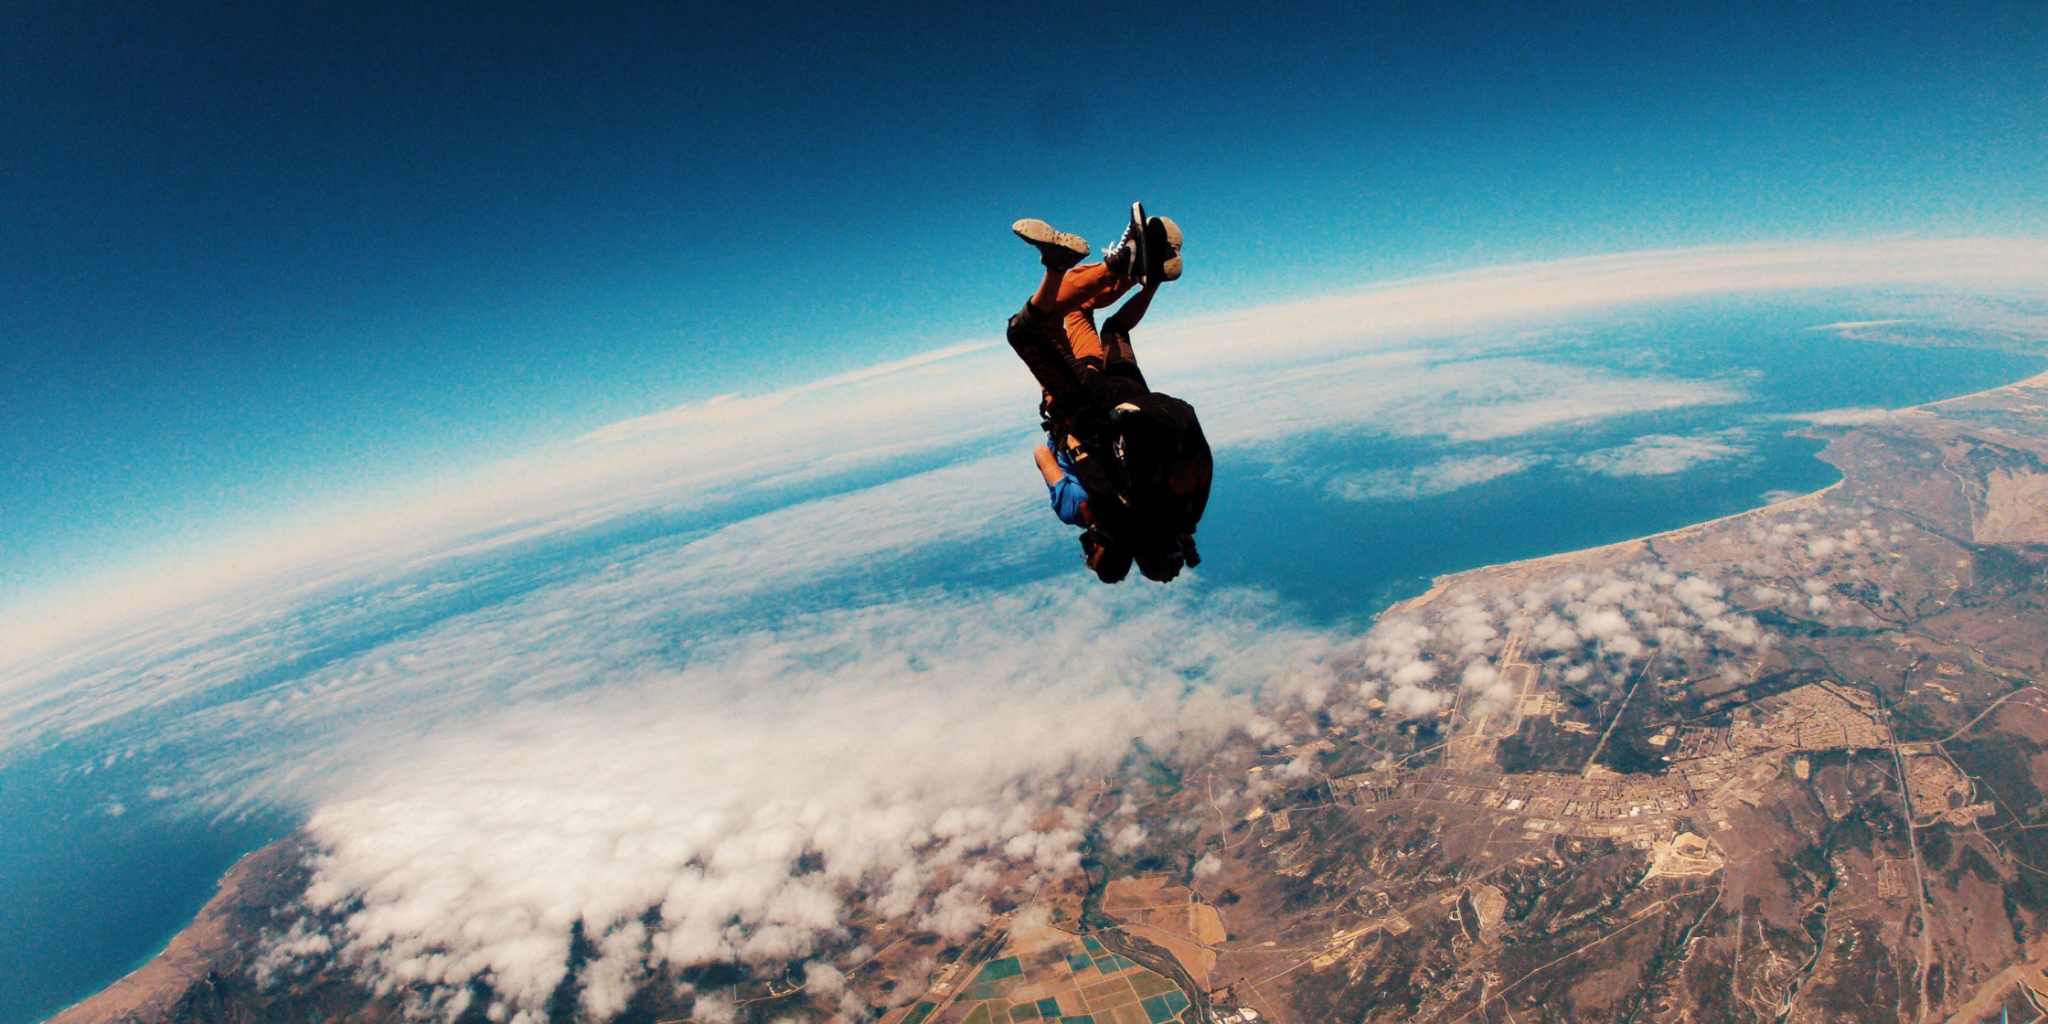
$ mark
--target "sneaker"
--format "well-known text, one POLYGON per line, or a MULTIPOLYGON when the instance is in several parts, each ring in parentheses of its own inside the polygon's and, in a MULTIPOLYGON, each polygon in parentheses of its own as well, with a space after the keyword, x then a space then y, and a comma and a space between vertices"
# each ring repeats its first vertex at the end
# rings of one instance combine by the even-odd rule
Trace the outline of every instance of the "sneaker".
POLYGON ((1057 231, 1045 222, 1035 219, 1023 219, 1014 223, 1012 230, 1017 236, 1038 249, 1044 266, 1051 270, 1066 270, 1081 262, 1090 252, 1089 242, 1079 236, 1057 231))
POLYGON ((1166 217, 1153 217, 1146 222, 1146 252, 1151 259, 1143 278, 1147 285, 1175 281, 1181 276, 1183 264, 1181 256, 1182 234, 1175 222, 1166 217))
POLYGON ((1145 217, 1141 203, 1133 203, 1131 221, 1118 241, 1104 253, 1104 263, 1112 272, 1124 277, 1141 278, 1146 266, 1145 217))

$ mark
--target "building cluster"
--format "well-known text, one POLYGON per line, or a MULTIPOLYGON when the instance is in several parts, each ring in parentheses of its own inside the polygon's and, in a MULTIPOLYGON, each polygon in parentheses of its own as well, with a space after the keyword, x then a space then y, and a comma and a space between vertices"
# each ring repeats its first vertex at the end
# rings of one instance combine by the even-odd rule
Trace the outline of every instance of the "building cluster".
POLYGON ((1725 860, 1702 835, 1691 832, 1680 832, 1669 841, 1655 840, 1652 845, 1652 867, 1647 877, 1678 877, 1711 875, 1723 868, 1725 860))
POLYGON ((1957 827, 1968 827, 1979 817, 1988 817, 1995 813, 1995 805, 1988 803, 1970 803, 1974 788, 1969 778, 1944 756, 1932 753, 1919 753, 1904 759, 1915 825, 1926 825, 1940 820, 1957 827))
POLYGON ((1382 932, 1397 937, 1405 934, 1412 929, 1412 924, 1398 913, 1391 913, 1384 916, 1372 918, 1351 929, 1340 929, 1331 935, 1322 951, 1308 962, 1313 969, 1321 969, 1335 964, 1351 955, 1369 937, 1382 932))
POLYGON ((1863 692, 1826 683, 1813 683, 1754 702, 1735 711, 1724 743, 1735 750, 1789 749, 1810 751, 1882 748, 1888 744, 1891 737, 1873 698, 1863 692))
POLYGON ((1909 861, 1880 856, 1878 863, 1877 884, 1879 897, 1883 899, 1898 900, 1907 898, 1913 867, 1909 861))
POLYGON ((1545 833, 1638 841, 1647 849, 1651 838, 1671 833, 1670 817, 1688 809, 1694 802, 1682 778, 1627 775, 1598 771, 1588 775, 1552 773, 1501 773, 1432 767, 1406 773, 1383 768, 1333 780, 1332 788, 1362 803, 1397 798, 1469 805, 1525 817, 1523 828, 1531 836, 1545 833))
MULTIPOLYGON (((1737 803, 1762 804, 1766 787, 1782 773, 1786 756, 1807 752, 1886 748, 1891 731, 1872 698, 1856 690, 1816 682, 1736 708, 1729 726, 1666 728, 1647 740, 1665 751, 1671 770, 1659 776, 1618 774, 1595 765, 1583 773, 1500 773, 1457 758, 1444 765, 1405 771, 1385 760, 1368 771, 1331 780, 1331 789, 1359 803, 1409 799, 1465 805, 1519 815, 1528 838, 1547 834, 1614 839, 1646 849, 1684 834, 1674 818, 1703 819, 1720 829, 1730 828, 1728 813, 1737 803)), ((1938 790, 1940 814, 1976 813, 1948 797, 1954 786, 1929 776, 1930 800, 1938 790)), ((1525 693, 1521 710, 1550 710, 1525 693)), ((1913 758, 1937 762, 1951 773, 1955 769, 1941 758, 1913 758)), ((1810 768, 1802 755, 1799 768, 1810 768)))
MULTIPOLYGON (((1890 730, 1874 701, 1862 692, 1817 682, 1737 708, 1730 725, 1723 727, 1689 727, 1679 730, 1669 744, 1672 773, 1681 776, 1706 818, 1723 830, 1729 827, 1727 811, 1739 802, 1757 806, 1762 803, 1766 786, 1781 773, 1784 754, 1836 750, 1882 749, 1890 744, 1890 730)), ((1793 767, 1802 780, 1810 773, 1810 760, 1800 756, 1793 767)))

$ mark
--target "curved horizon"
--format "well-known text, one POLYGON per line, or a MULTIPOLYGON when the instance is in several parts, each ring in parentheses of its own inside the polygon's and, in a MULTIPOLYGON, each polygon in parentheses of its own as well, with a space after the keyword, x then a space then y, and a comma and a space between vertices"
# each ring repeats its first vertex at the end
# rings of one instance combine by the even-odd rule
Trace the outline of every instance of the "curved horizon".
MULTIPOLYGON (((544 444, 512 458, 439 470, 455 481, 396 485, 350 508, 297 512, 278 525, 214 534, 167 559, 142 553, 97 579, 57 581, 0 608, 0 662, 47 654, 96 634, 296 571, 328 580, 368 570, 377 559, 431 558, 437 545, 488 545, 647 511, 678 483, 731 486, 748 475, 747 460, 693 458, 660 446, 659 438, 684 427, 709 434, 721 449, 759 453, 778 468, 755 481, 796 472, 787 462, 818 453, 844 422, 886 423, 887 443, 833 456, 843 468, 988 436, 988 430, 960 425, 967 409, 1008 398, 1019 378, 994 340, 961 342, 758 395, 739 391, 625 419, 544 444), (938 373, 960 391, 939 419, 901 416, 900 391, 873 402, 875 390, 938 373), (920 436, 919 423, 938 428, 920 436)), ((1306 359, 1332 345, 1372 338, 1385 348, 1519 320, 1542 320, 1594 309, 1704 297, 1852 287, 1933 287, 1992 296, 2037 298, 2048 294, 2048 238, 1990 237, 1736 244, 1604 254, 1470 269, 1375 282, 1281 305, 1174 318, 1169 288, 1162 315, 1147 324, 1147 365, 1198 382, 1218 382, 1243 361, 1245 326, 1257 325, 1266 344, 1287 344, 1290 358, 1306 359)), ((1243 437, 1225 423, 1211 437, 1224 447, 1243 437)))

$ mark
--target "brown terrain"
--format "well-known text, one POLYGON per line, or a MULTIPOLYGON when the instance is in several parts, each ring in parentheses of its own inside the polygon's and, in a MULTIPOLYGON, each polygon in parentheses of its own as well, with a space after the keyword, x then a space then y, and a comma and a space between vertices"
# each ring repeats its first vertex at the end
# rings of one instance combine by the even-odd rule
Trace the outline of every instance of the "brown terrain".
MULTIPOLYGON (((1844 481, 1821 493, 1640 541, 1450 576, 1382 618, 1421 625, 1423 661, 1485 661, 1498 688, 1404 720, 1378 698, 1275 712, 1291 738, 1267 747, 1241 736, 1192 764, 1135 756, 1128 771, 1075 798, 1102 835, 1133 817, 1153 839, 1124 854, 1102 839, 1069 882, 1002 902, 981 937, 955 944, 856 914, 849 938, 879 952, 848 981, 891 1024, 1001 1024, 1050 1018, 1103 1024, 1295 1022, 1887 1021, 2036 1020, 2048 996, 2048 694, 2036 686, 2048 634, 2048 376, 1855 427, 1824 430, 1844 481), (1701 634, 1756 635, 1721 647, 1668 632, 1633 660, 1532 616, 1503 619, 1500 636, 1458 641, 1458 617, 1546 592, 1591 602, 1601 587, 1689 602, 1701 634)), ((401 1018, 404 994, 367 992, 338 964, 258 985, 251 966, 291 919, 303 850, 288 842, 245 859, 197 922, 152 965, 60 1018, 64 1021, 363 1021, 401 1018)), ((716 968, 683 980, 729 988, 743 1020, 829 1017, 831 1007, 807 1003, 797 974, 716 968)), ((630 1024, 691 1020, 690 997, 655 984, 619 1019, 630 1024)))
POLYGON ((227 1003, 219 997, 236 988, 232 978, 252 966, 258 938, 278 907, 291 905, 307 882, 304 842, 289 838, 244 857, 224 875, 219 892, 160 954, 98 995, 52 1018, 51 1024, 87 1024, 98 1021, 217 1019, 227 1003))

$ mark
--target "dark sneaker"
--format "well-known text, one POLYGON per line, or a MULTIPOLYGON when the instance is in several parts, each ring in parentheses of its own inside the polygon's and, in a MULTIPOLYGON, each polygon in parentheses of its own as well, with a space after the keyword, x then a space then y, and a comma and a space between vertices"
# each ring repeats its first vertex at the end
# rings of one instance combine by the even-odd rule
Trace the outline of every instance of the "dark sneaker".
POLYGON ((1104 253, 1104 263, 1112 272, 1124 277, 1140 278, 1146 267, 1145 217, 1141 203, 1133 203, 1131 221, 1118 241, 1104 253))
POLYGON ((1183 264, 1181 256, 1182 232, 1170 218, 1154 217, 1146 222, 1146 241, 1145 250, 1150 260, 1143 278, 1147 285, 1175 281, 1181 276, 1183 264))
POLYGON ((1025 219, 1014 222, 1012 230, 1019 237, 1039 250, 1043 266, 1053 270, 1067 270, 1082 261, 1090 252, 1089 242, 1079 236, 1057 231, 1044 221, 1033 219, 1025 219))

